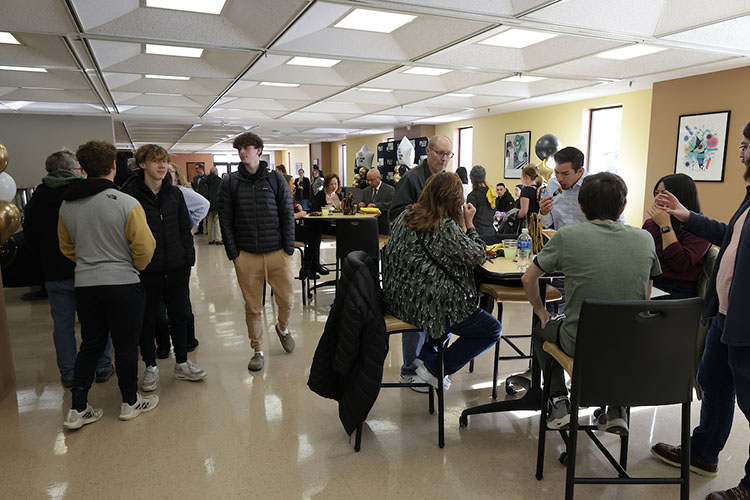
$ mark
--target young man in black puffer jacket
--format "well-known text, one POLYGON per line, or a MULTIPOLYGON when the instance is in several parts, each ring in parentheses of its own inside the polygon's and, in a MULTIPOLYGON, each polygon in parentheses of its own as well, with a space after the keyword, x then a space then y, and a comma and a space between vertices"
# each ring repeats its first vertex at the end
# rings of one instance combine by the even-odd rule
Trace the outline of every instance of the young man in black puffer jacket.
POLYGON ((159 305, 163 299, 170 321, 170 331, 174 347, 176 363, 174 373, 175 379, 195 381, 204 379, 207 374, 187 358, 187 331, 190 269, 195 261, 195 252, 191 230, 192 224, 183 195, 180 190, 173 186, 168 171, 170 157, 165 149, 158 145, 148 144, 139 148, 135 155, 135 159, 141 170, 122 187, 122 191, 136 198, 144 208, 148 224, 156 242, 156 248, 151 262, 141 273, 141 278, 146 294, 146 304, 140 342, 141 354, 146 366, 141 385, 142 391, 152 391, 157 389, 159 377, 155 354, 155 328, 159 305))
POLYGON ((266 162, 260 160, 263 148, 263 140, 253 133, 247 132, 235 138, 233 145, 238 151, 241 162, 238 171, 232 173, 223 180, 221 186, 219 215, 221 231, 227 256, 234 264, 238 281, 245 302, 246 320, 249 336, 254 353, 248 365, 248 370, 257 371, 263 369, 264 359, 261 343, 263 335, 262 310, 263 281, 265 277, 273 291, 278 310, 278 322, 274 328, 285 351, 291 353, 296 345, 288 329, 288 325, 293 305, 293 280, 291 259, 294 249, 294 216, 291 195, 284 177, 276 171, 269 171, 266 162))

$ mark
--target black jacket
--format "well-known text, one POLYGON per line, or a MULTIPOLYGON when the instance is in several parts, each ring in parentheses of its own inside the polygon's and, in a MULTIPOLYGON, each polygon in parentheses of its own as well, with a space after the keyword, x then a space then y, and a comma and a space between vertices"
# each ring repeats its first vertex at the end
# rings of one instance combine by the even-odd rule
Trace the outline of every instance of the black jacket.
POLYGON ((57 232, 59 211, 66 191, 70 183, 78 177, 71 172, 56 171, 45 177, 45 181, 37 187, 25 208, 23 223, 25 240, 32 253, 34 260, 41 263, 45 280, 54 281, 74 279, 75 263, 64 256, 60 250, 57 232))
POLYGON ((209 211, 214 212, 219 210, 221 183, 221 178, 217 175, 213 174, 209 174, 202 182, 201 186, 204 186, 205 190, 205 197, 209 200, 210 206, 209 211))
POLYGON ((399 182, 395 185, 395 195, 390 207, 390 220, 393 221, 411 204, 416 203, 425 185, 427 180, 432 174, 426 161, 424 159, 418 166, 406 172, 399 182))
POLYGON ((513 197, 507 189, 502 197, 496 199, 496 205, 495 210, 502 212, 507 212, 514 208, 515 204, 515 201, 513 197))
POLYGON ((195 251, 191 230, 192 224, 182 192, 176 187, 172 186, 170 176, 166 176, 163 181, 159 192, 156 196, 144 182, 144 173, 142 170, 123 184, 122 191, 136 198, 143 207, 146 215, 148 225, 156 242, 156 248, 150 263, 141 273, 162 273, 192 266, 195 262, 195 251))
MULTIPOLYGON (((750 333, 747 318, 741 311, 745 311, 750 300, 750 215, 744 221, 738 244, 734 266, 734 271, 729 293, 729 301, 727 309, 727 314, 721 341, 725 344, 733 346, 750 346, 750 333)), ((732 236, 735 223, 739 217, 750 205, 750 185, 746 189, 746 195, 738 209, 727 224, 709 218, 703 215, 691 212, 688 221, 684 224, 683 228, 715 245, 720 246, 720 251, 715 265, 711 275, 704 303, 703 318, 714 317, 718 311, 718 297, 716 289, 716 280, 721 261, 732 236)))
POLYGON ((301 182, 298 177, 294 179, 295 193, 295 201, 309 200, 311 197, 310 188, 311 190, 311 184, 309 179, 304 176, 301 182))
MULTIPOLYGON (((321 190, 316 194, 312 197, 310 207, 310 212, 321 212, 322 207, 326 206, 327 200, 325 190, 321 190)), ((338 199, 341 201, 343 197, 341 193, 337 193, 338 199)))
POLYGON ((472 222, 481 236, 494 235, 496 234, 493 224, 495 210, 490 204, 486 197, 489 188, 480 186, 469 193, 467 197, 467 203, 471 203, 476 209, 476 213, 472 222))
POLYGON ((221 185, 219 215, 221 231, 227 257, 232 261, 238 256, 241 250, 256 254, 267 253, 282 249, 291 256, 294 251, 294 215, 290 191, 284 177, 276 171, 268 172, 266 161, 261 161, 257 172, 251 175, 241 163, 239 169, 224 178, 221 185))
POLYGON ((321 338, 315 352, 308 382, 309 388, 322 397, 333 399, 339 402, 339 417, 347 434, 351 435, 358 425, 365 420, 379 393, 382 380, 383 366, 388 350, 388 336, 383 318, 382 294, 377 279, 377 262, 362 251, 354 251, 343 260, 343 272, 337 286, 336 296, 321 338))

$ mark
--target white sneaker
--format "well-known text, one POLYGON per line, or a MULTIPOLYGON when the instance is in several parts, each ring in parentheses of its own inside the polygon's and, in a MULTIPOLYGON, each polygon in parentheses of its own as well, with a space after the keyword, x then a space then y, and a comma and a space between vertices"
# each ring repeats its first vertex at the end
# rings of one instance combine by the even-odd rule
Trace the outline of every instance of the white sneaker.
POLYGON ((174 375, 175 379, 180 380, 198 381, 206 378, 207 374, 191 361, 187 360, 186 362, 176 364, 174 370, 174 375))
MULTIPOLYGON (((421 379, 418 378, 416 374, 409 374, 401 373, 399 381, 401 383, 424 383, 421 379)), ((429 392, 429 388, 422 386, 413 386, 408 388, 412 390, 419 393, 425 393, 429 392)))
POLYGON ((103 414, 103 410, 98 408, 94 408, 89 405, 86 408, 83 412, 79 412, 73 409, 70 409, 64 422, 64 427, 67 429, 78 429, 87 424, 95 422, 101 418, 103 414))
POLYGON ((139 393, 137 396, 137 400, 132 406, 126 403, 122 403, 121 408, 121 412, 119 416, 120 420, 130 420, 135 418, 141 414, 152 410, 158 406, 159 400, 159 396, 155 394, 146 396, 144 396, 139 393))
POLYGON ((151 392, 157 389, 158 385, 159 377, 159 371, 157 366, 149 367, 147 366, 143 373, 143 377, 141 383, 141 389, 145 392, 151 392))
MULTIPOLYGON (((437 377, 433 376, 426 368, 423 361, 418 358, 414 360, 414 364, 417 368, 416 369, 417 378, 419 378, 421 382, 430 384, 437 389, 437 377), (420 374, 420 369, 421 367, 422 374, 420 374)), ((449 390, 451 386, 451 381, 448 376, 443 376, 443 390, 444 392, 449 390)))

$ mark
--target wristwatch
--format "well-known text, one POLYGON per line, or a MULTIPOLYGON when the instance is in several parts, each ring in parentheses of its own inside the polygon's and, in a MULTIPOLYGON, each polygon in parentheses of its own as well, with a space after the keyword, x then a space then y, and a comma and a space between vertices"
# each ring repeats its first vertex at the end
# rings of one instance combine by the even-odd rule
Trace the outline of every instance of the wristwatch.
POLYGON ((671 231, 672 230, 671 226, 664 226, 660 228, 662 234, 663 233, 667 233, 671 231))

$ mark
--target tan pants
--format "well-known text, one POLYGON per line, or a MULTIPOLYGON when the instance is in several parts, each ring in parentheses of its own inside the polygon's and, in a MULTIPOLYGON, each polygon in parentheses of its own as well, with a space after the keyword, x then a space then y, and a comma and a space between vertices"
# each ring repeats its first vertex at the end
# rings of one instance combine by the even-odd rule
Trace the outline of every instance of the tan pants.
POLYGON ((262 305, 263 283, 264 277, 273 291, 278 311, 278 324, 282 331, 287 329, 293 305, 293 276, 291 264, 291 256, 281 249, 276 251, 263 254, 257 254, 241 251, 235 262, 235 270, 245 304, 246 323, 252 348, 257 351, 261 350, 263 332, 262 317, 262 305))
POLYGON ((208 241, 218 241, 222 240, 220 229, 219 217, 218 216, 218 211, 209 211, 209 212, 206 218, 208 241))

